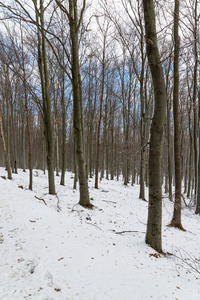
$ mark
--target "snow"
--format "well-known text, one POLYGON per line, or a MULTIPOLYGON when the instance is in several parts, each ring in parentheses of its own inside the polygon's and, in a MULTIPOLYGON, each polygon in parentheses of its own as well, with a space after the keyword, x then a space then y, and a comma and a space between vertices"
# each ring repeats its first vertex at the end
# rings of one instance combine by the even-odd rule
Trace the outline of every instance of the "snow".
MULTIPOLYGON (((200 264, 200 237, 199 216, 194 215, 194 209, 182 208, 182 223, 187 232, 167 227, 171 219, 173 210, 173 205, 165 196, 163 200, 163 250, 175 255, 159 255, 145 243, 145 236, 148 204, 138 198, 139 192, 139 185, 125 187, 122 181, 109 181, 104 179, 100 182, 98 190, 94 189, 94 179, 89 180, 90 194, 95 209, 89 210, 77 205, 79 198, 79 190, 73 190, 73 174, 66 172, 66 186, 59 186, 60 177, 56 177, 56 187, 58 197, 49 195, 47 177, 41 170, 34 170, 33 192, 28 190, 28 172, 19 170, 18 174, 13 174, 13 181, 5 180, 0 177, 0 223, 0 300, 27 299, 55 299, 106 300, 110 299, 119 300, 150 300, 176 299, 181 300, 200 300, 200 294, 200 264), (36 197, 44 199, 44 201, 36 199, 36 197), (23 185, 23 189, 18 187, 23 185)), ((6 176, 5 170, 0 168, 0 176, 6 176)))

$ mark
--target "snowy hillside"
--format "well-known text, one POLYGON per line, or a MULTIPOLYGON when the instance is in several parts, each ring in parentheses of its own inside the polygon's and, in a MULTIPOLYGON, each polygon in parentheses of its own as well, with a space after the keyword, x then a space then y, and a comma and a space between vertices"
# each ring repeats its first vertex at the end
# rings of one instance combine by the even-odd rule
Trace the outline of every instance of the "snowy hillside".
MULTIPOLYGON (((200 233, 200 220, 199 216, 194 215, 194 211, 184 207, 182 211, 182 223, 187 232, 183 232, 166 226, 171 220, 174 205, 165 197, 163 201, 163 250, 174 255, 161 256, 144 243, 145 237, 147 214, 147 203, 138 199, 139 189, 138 185, 125 187, 122 182, 102 180, 99 189, 95 191, 93 179, 89 184, 90 197, 94 206, 94 210, 89 210, 77 205, 79 198, 79 190, 73 190, 73 174, 66 173, 66 186, 59 186, 60 177, 56 177, 56 188, 58 197, 48 195, 47 176, 41 171, 34 171, 33 191, 28 191, 28 171, 24 174, 20 169, 18 174, 13 174, 13 181, 5 180, 0 177, 0 215, 0 300, 22 299, 97 300, 106 300, 110 299, 119 300, 161 300, 165 299, 174 300, 200 300, 200 233)), ((5 169, 0 168, 0 176, 6 175, 5 169)))

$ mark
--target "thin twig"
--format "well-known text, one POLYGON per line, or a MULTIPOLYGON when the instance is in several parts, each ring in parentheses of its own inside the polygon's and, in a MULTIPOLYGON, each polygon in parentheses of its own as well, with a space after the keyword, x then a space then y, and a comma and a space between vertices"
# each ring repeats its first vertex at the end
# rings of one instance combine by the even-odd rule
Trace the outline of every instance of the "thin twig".
MULTIPOLYGON (((192 263, 189 263, 184 259, 174 254, 172 255, 177 258, 187 265, 188 266, 194 271, 198 273, 199 274, 200 274, 200 270, 197 270, 199 269, 195 266, 193 266, 192 263)), ((194 265, 197 263, 195 260, 194 260, 193 259, 194 265)))
POLYGON ((131 233, 144 233, 146 232, 134 231, 130 230, 126 231, 117 232, 114 230, 111 230, 116 233, 114 234, 118 234, 131 233))
POLYGON ((62 211, 62 210, 59 204, 59 198, 56 192, 56 197, 58 201, 57 202, 57 211, 62 211))
POLYGON ((74 208, 75 206, 80 205, 78 203, 76 204, 72 207, 71 212, 75 211, 74 208))
POLYGON ((36 196, 34 197, 37 199, 43 201, 45 205, 47 205, 46 201, 42 198, 40 198, 36 196))
POLYGON ((80 212, 84 212, 84 210, 75 210, 74 207, 80 204, 78 203, 76 204, 72 207, 72 208, 70 213, 76 211, 79 215, 80 212))
POLYGON ((112 204, 116 204, 118 203, 113 201, 102 200, 103 202, 114 203, 112 204))
POLYGON ((138 153, 142 150, 143 150, 143 148, 147 146, 148 144, 149 146, 149 141, 143 145, 133 156, 133 157, 137 156, 138 153))
POLYGON ((200 274, 200 266, 199 262, 195 259, 188 253, 182 249, 181 249, 186 257, 183 257, 182 253, 181 253, 180 249, 178 249, 179 251, 180 256, 178 256, 175 254, 172 255, 177 258, 185 264, 191 268, 191 269, 199 274, 200 274), (190 260, 191 262, 191 263, 189 262, 188 264, 187 260, 190 260))
POLYGON ((92 225, 96 227, 100 230, 102 231, 102 229, 96 225, 92 223, 86 222, 86 224, 92 225))

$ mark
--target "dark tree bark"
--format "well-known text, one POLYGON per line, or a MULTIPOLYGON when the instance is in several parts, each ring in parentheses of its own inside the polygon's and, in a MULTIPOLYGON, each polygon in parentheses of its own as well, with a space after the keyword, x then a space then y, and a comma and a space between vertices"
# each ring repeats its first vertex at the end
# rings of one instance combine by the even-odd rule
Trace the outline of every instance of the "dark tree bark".
MULTIPOLYGON (((200 216, 200 121, 199 124, 199 146, 198 144, 199 148, 199 152, 198 167, 198 176, 197 189, 196 204, 195 214, 199 214, 200 216)), ((199 90, 198 96, 199 112, 199 120, 200 118, 200 92, 199 90)))
POLYGON ((169 63, 167 68, 166 77, 166 88, 167 106, 167 120, 166 124, 167 130, 167 151, 168 169, 168 188, 169 198, 171 202, 173 200, 172 193, 172 172, 171 153, 171 96, 169 91, 168 93, 168 87, 170 83, 169 81, 169 77, 171 66, 171 56, 169 59, 169 63))
POLYGON ((12 180, 12 175, 11 170, 10 161, 8 157, 8 154, 5 140, 4 135, 3 125, 2 114, 2 110, 0 105, 0 128, 1 136, 3 144, 4 156, 5 154, 6 162, 6 166, 8 177, 8 179, 12 180))
POLYGON ((79 31, 82 20, 83 15, 85 8, 86 1, 83 0, 83 4, 82 8, 80 12, 80 17, 78 14, 77 0, 68 0, 69 7, 68 11, 60 2, 61 1, 56 0, 56 2, 62 11, 67 15, 69 23, 70 30, 71 50, 71 68, 72 76, 73 98, 73 110, 74 132, 75 146, 77 167, 78 167, 79 188, 80 192, 80 197, 79 204, 85 207, 92 207, 89 197, 88 185, 86 165, 85 161, 84 152, 83 122, 82 99, 82 86, 80 73, 79 54, 79 31))
MULTIPOLYGON (((28 158, 29 164, 29 189, 32 190, 33 183, 32 164, 32 143, 31 139, 30 122, 28 106, 28 97, 26 83, 27 78, 26 77, 25 63, 24 52, 24 46, 23 33, 22 28, 20 23, 21 35, 22 53, 22 61, 23 79, 24 88, 25 106, 26 114, 27 128, 28 136, 29 154, 28 158)), ((25 149, 25 144, 23 146, 25 149)), ((24 131, 24 135, 25 137, 25 133, 24 131)))
POLYGON ((42 91, 43 105, 44 130, 47 152, 47 162, 48 172, 49 190, 49 194, 55 194, 54 168, 54 151, 53 130, 52 125, 51 106, 49 86, 49 79, 47 62, 46 41, 46 35, 44 27, 44 13, 43 0, 40 0, 40 10, 38 10, 37 1, 33 0, 35 8, 36 18, 37 29, 38 41, 38 64, 40 75, 42 91))
POLYGON ((102 74, 101 79, 102 77, 101 86, 100 103, 100 107, 98 127, 97 132, 97 149, 96 160, 95 177, 95 188, 98 189, 98 185, 99 169, 100 151, 100 133, 101 129, 102 113, 103 104, 104 94, 105 75, 105 60, 106 42, 106 33, 104 33, 103 40, 103 49, 102 66, 102 74))
POLYGON ((146 243, 156 250, 160 252, 162 251, 162 240, 161 236, 162 216, 162 191, 161 168, 161 148, 163 128, 165 123, 166 107, 166 92, 164 76, 157 44, 154 4, 152 0, 143 0, 144 15, 146 36, 145 35, 148 60, 154 85, 154 113, 151 125, 150 147, 149 152, 149 198, 148 219, 146 237, 146 243))
POLYGON ((144 52, 143 33, 143 28, 142 23, 140 27, 141 33, 141 39, 140 43, 142 60, 141 63, 140 83, 140 91, 141 111, 140 127, 141 143, 141 147, 142 149, 140 153, 141 158, 140 165, 140 191, 139 198, 143 200, 145 200, 145 154, 145 111, 144 106, 145 108, 144 97, 144 75, 145 57, 144 52))
POLYGON ((197 15, 197 0, 195 1, 194 14, 194 29, 193 33, 194 39, 194 69, 193 88, 193 118, 194 116, 193 125, 193 132, 194 152, 194 169, 195 173, 194 184, 194 192, 196 198, 197 192, 198 172, 198 153, 197 134, 197 113, 198 109, 197 102, 197 76, 198 56, 197 41, 198 27, 198 19, 199 17, 197 15))
MULTIPOLYGON (((198 50, 197 45, 198 39, 197 34, 198 36, 198 23, 199 17, 197 14, 198 2, 197 0, 195 1, 194 14, 194 33, 193 31, 194 39, 194 56, 195 60, 194 71, 194 78, 193 95, 193 99, 194 119, 194 153, 195 173, 195 189, 196 203, 196 207, 195 214, 200 214, 200 134, 199 137, 199 145, 197 145, 197 119, 196 121, 197 111, 196 97, 197 91, 197 76, 198 56, 198 50), (198 159, 198 154, 197 147, 199 147, 199 157, 198 159), (197 162, 198 160, 198 164, 197 166, 197 162)), ((199 91, 198 95, 199 115, 199 119, 200 117, 200 93, 199 91)), ((199 135, 200 133, 200 122, 199 124, 199 135)))
POLYGON ((65 76, 63 71, 62 78, 63 76, 62 81, 61 101, 62 111, 62 147, 61 160, 62 164, 61 171, 61 176, 60 185, 65 185, 65 179, 66 161, 66 110, 65 105, 64 88, 64 80, 65 76))
POLYGON ((179 25, 179 0, 175 0, 174 17, 174 79, 173 100, 173 104, 174 126, 174 150, 175 172, 175 194, 174 211, 172 220, 169 226, 180 228, 178 229, 183 229, 181 222, 181 168, 180 145, 180 135, 179 122, 180 124, 179 117, 179 55, 180 43, 180 39, 178 31, 179 25))
POLYGON ((8 179, 12 179, 12 176, 10 172, 11 170, 11 151, 10 128, 10 94, 9 77, 9 68, 7 64, 5 67, 5 68, 6 92, 5 96, 6 100, 6 111, 7 109, 6 118, 6 122, 7 138, 6 143, 7 141, 6 150, 7 154, 5 155, 7 156, 6 161, 6 166, 8 173, 8 179))

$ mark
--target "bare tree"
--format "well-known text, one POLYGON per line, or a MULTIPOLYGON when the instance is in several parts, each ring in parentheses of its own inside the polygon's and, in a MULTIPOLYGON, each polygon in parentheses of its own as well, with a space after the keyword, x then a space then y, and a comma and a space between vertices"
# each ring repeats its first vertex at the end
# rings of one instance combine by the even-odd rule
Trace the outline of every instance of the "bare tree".
POLYGON ((98 188, 98 182, 99 170, 100 150, 100 134, 101 128, 102 116, 103 112, 102 111, 103 107, 104 93, 105 81, 106 61, 106 48, 107 40, 108 36, 109 22, 105 22, 107 23, 102 26, 99 22, 97 17, 97 21, 99 29, 102 35, 103 42, 102 51, 102 58, 99 57, 100 61, 101 69, 101 82, 100 101, 100 106, 99 117, 97 133, 97 150, 96 159, 95 178, 95 188, 98 188), (102 27, 106 26, 105 27, 105 28, 102 27))
POLYGON ((172 220, 170 226, 179 228, 183 229, 181 222, 181 169, 180 146, 180 141, 179 118, 179 54, 180 48, 179 25, 179 0, 175 0, 174 15, 174 80, 173 99, 173 103, 174 125, 174 150, 175 172, 175 196, 174 211, 172 220))
POLYGON ((157 39, 155 19, 155 13, 153 0, 143 0, 144 15, 145 23, 145 29, 146 35, 145 35, 148 60, 152 76, 154 88, 154 113, 151 125, 150 145, 149 154, 149 196, 148 219, 146 237, 146 243, 156 250, 162 252, 161 225, 162 227, 162 191, 161 168, 161 148, 163 128, 165 123, 166 107, 166 92, 164 76, 157 44, 157 39))
POLYGON ((62 5, 60 1, 56 0, 56 2, 60 8, 66 15, 68 19, 69 23, 70 32, 71 48, 71 68, 72 76, 73 98, 73 108, 74 128, 75 148, 76 154, 76 158, 78 169, 79 184, 80 190, 80 197, 79 204, 86 207, 91 207, 89 196, 86 165, 84 154, 84 147, 83 124, 82 97, 82 88, 80 71, 79 56, 79 32, 85 8, 86 1, 83 0, 83 4, 79 16, 78 13, 77 0, 68 0, 68 9, 62 5))
POLYGON ((0 105, 0 127, 1 137, 3 142, 3 146, 4 152, 6 159, 6 166, 8 175, 8 179, 12 180, 12 176, 11 171, 10 161, 8 155, 6 144, 5 138, 4 135, 3 123, 2 116, 2 110, 0 105))

